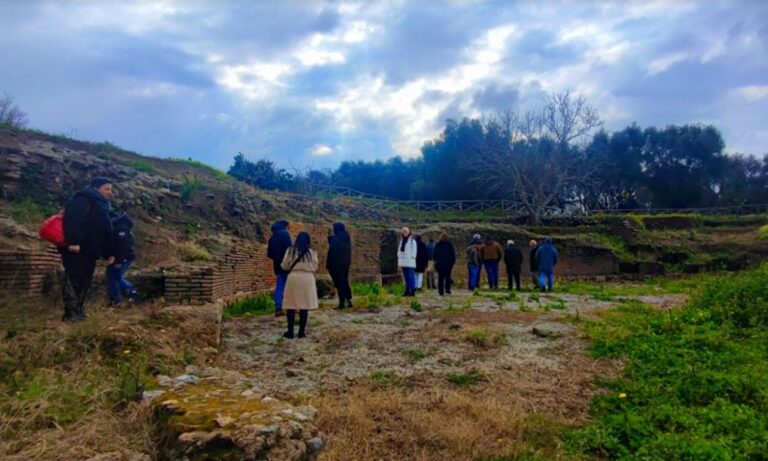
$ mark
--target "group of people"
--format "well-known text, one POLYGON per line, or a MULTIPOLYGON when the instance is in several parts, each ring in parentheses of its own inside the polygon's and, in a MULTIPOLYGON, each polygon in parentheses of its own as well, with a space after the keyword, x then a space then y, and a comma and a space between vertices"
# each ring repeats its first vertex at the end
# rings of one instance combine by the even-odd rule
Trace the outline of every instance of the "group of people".
MULTIPOLYGON (((409 228, 405 227, 401 231, 401 237, 397 252, 398 265, 402 271, 405 287, 404 296, 415 296, 416 291, 422 288, 421 282, 426 272, 427 288, 437 288, 439 295, 451 294, 452 281, 451 274, 456 261, 456 252, 446 233, 442 233, 436 245, 431 238, 427 245, 422 242, 421 236, 412 234, 409 228), (434 283, 434 271, 438 276, 436 287, 434 283)), ((479 234, 475 234, 465 252, 467 261, 468 287, 470 291, 479 287, 482 269, 486 270, 489 289, 499 289, 499 272, 500 260, 505 262, 509 290, 521 289, 520 280, 521 269, 524 258, 522 251, 516 246, 514 240, 508 240, 505 248, 488 236, 484 241, 479 234)), ((530 266, 534 287, 539 288, 543 291, 552 291, 554 282, 554 269, 558 261, 559 255, 548 236, 540 246, 534 239, 529 242, 530 254, 530 266)))
POLYGON ((66 244, 58 246, 64 268, 64 280, 62 284, 64 307, 63 321, 83 321, 86 317, 85 300, 91 286, 97 261, 102 258, 107 263, 105 275, 106 287, 111 306, 118 306, 124 297, 130 300, 139 299, 139 293, 125 277, 135 258, 133 230, 133 221, 124 210, 120 211, 112 205, 111 200, 113 196, 112 183, 108 178, 97 177, 92 180, 88 186, 77 192, 66 205, 63 214, 63 234, 66 244))
MULTIPOLYGON (((285 315, 287 319, 287 329, 283 336, 289 339, 295 338, 295 318, 298 311, 299 323, 298 338, 305 338, 309 312, 319 307, 315 278, 314 273, 318 270, 319 260, 317 252, 311 248, 311 238, 307 232, 299 232, 292 244, 288 221, 282 220, 272 224, 272 234, 268 242, 268 256, 273 262, 273 269, 276 281, 276 288, 274 292, 275 316, 285 315)), ((352 306, 352 293, 349 281, 349 272, 352 256, 352 242, 343 222, 333 223, 328 236, 328 252, 326 260, 326 268, 331 276, 338 295, 339 303, 336 309, 341 310, 352 306)))

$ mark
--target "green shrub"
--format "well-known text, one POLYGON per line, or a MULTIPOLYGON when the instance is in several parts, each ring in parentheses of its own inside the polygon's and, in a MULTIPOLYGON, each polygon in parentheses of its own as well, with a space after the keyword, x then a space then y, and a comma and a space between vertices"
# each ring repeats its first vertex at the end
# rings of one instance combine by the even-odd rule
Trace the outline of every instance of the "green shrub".
POLYGON ((767 224, 760 227, 757 232, 758 236, 759 239, 764 240, 768 239, 768 224, 767 224))
POLYGON ((415 311, 417 312, 421 312, 422 311, 422 307, 419 301, 415 300, 411 300, 410 304, 410 308, 415 311))
POLYGON ((414 361, 418 361, 423 359, 427 357, 429 355, 428 354, 420 349, 416 348, 412 348, 414 349, 409 349, 405 351, 406 355, 414 361))
POLYGON ((180 186, 179 191, 180 197, 183 202, 188 202, 194 195, 197 192, 203 188, 202 182, 198 178, 191 176, 186 178, 184 183, 180 186))
POLYGON ((137 159, 132 159, 127 161, 126 165, 140 172, 145 172, 150 173, 156 171, 155 167, 148 161, 144 159, 139 158, 137 159))
POLYGON ((182 260, 190 262, 199 261, 210 261, 214 259, 213 255, 205 248, 192 242, 185 242, 177 247, 177 251, 179 256, 182 260))
POLYGON ((53 212, 49 208, 30 198, 26 198, 18 202, 13 203, 11 207, 11 215, 14 220, 22 224, 40 224, 53 212))
POLYGON ((275 308, 272 297, 266 294, 261 294, 256 296, 246 298, 234 301, 226 305, 224 309, 224 316, 228 318, 247 317, 265 315, 273 313, 275 308))
POLYGON ((400 382, 400 378, 394 374, 390 372, 382 371, 377 371, 372 373, 369 378, 375 383, 379 385, 384 385, 397 384, 400 382))
POLYGON ((466 337, 467 341, 477 346, 482 347, 486 347, 488 344, 488 332, 484 329, 474 329, 469 331, 466 337))

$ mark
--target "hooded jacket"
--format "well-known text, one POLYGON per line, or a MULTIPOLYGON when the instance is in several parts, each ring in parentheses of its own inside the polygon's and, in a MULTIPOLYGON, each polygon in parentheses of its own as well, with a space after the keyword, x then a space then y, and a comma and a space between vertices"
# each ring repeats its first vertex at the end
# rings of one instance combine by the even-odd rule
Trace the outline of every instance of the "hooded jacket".
POLYGON ((435 266, 438 271, 448 271, 452 268, 456 261, 456 255, 454 246, 448 241, 440 241, 435 245, 434 256, 435 266))
POLYGON ((292 246, 291 236, 288 230, 289 223, 283 219, 272 224, 271 228, 272 234, 268 242, 268 248, 267 255, 273 262, 273 270, 275 275, 283 275, 288 274, 281 266, 286 250, 292 246))
POLYGON ((111 220, 109 216, 109 201, 96 190, 87 186, 84 190, 78 191, 65 207, 63 222, 65 238, 69 245, 80 245, 80 254, 86 255, 94 259, 106 258, 113 255, 112 229, 111 220))
POLYGON ((416 266, 415 271, 418 273, 422 273, 426 272, 426 269, 430 260, 426 244, 422 241, 420 236, 416 236, 415 239, 417 245, 416 266))
POLYGON ((338 222, 333 224, 334 235, 328 237, 329 248, 326 263, 326 267, 329 272, 347 270, 351 266, 352 252, 352 245, 351 238, 343 223, 338 222))
POLYGON ((121 264, 127 261, 135 259, 134 236, 132 231, 134 224, 131 218, 124 211, 116 216, 112 216, 112 225, 113 229, 112 234, 113 246, 115 262, 121 264))
POLYGON ((550 273, 554 272, 554 268, 558 261, 558 253, 554 246, 553 246, 551 238, 546 238, 543 244, 539 248, 536 253, 536 258, 537 268, 539 272, 550 273))

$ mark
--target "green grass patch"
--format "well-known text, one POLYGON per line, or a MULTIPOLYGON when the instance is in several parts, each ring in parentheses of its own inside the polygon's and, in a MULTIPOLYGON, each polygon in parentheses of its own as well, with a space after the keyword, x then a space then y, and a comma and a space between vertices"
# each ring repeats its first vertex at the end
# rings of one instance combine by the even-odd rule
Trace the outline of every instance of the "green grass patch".
POLYGON ((229 178, 229 175, 223 171, 218 169, 199 161, 189 158, 185 159, 181 158, 170 158, 167 159, 180 164, 182 164, 190 166, 204 170, 215 177, 216 179, 223 180, 229 178))
POLYGON ((30 198, 26 198, 20 201, 12 203, 11 208, 11 217, 17 222, 23 224, 41 224, 50 215, 54 213, 49 207, 38 202, 30 198))
POLYGON ((400 384, 401 380, 398 376, 393 373, 385 371, 374 371, 368 378, 374 383, 383 386, 400 384))
POLYGON ((274 313, 275 307, 272 297, 266 294, 261 294, 256 296, 246 298, 234 301, 226 305, 224 309, 224 315, 226 318, 247 317, 266 315, 274 313))
POLYGON ((409 349, 405 351, 405 353, 411 360, 416 361, 422 360, 426 358, 429 354, 426 352, 422 350, 417 348, 412 348, 414 349, 409 349))
POLYGON ((135 159, 126 160, 125 164, 130 167, 140 172, 152 173, 156 172, 156 168, 147 160, 139 158, 135 159))
POLYGON ((446 380, 451 383, 460 387, 467 387, 475 384, 479 382, 482 378, 482 374, 478 371, 473 369, 465 373, 448 373, 446 376, 446 380))
POLYGON ((198 178, 193 176, 188 176, 179 188, 179 192, 182 202, 187 202, 199 191, 204 187, 202 182, 198 178))
POLYGON ((415 311, 417 312, 421 312, 423 310, 422 306, 419 301, 414 299, 415 300, 411 300, 410 304, 410 308, 415 311))
POLYGON ((767 224, 760 227, 757 232, 758 236, 759 239, 764 240, 768 239, 768 224, 767 224))
POLYGON ((576 453, 604 459, 695 460, 764 459, 768 449, 768 347, 768 263, 758 269, 736 275, 730 274, 700 280, 700 288, 683 309, 667 312, 654 310, 636 301, 626 301, 605 314, 603 321, 583 323, 587 335, 592 339, 591 354, 596 357, 624 358, 627 363, 623 376, 605 383, 608 392, 594 398, 590 408, 591 420, 587 426, 567 433, 567 446, 576 453))

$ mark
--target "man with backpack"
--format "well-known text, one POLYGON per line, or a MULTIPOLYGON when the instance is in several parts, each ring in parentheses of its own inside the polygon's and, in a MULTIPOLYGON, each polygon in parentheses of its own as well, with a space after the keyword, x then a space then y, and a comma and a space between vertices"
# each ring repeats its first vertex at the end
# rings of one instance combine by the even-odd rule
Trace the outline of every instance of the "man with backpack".
POLYGON ((109 201, 113 195, 111 179, 96 177, 90 182, 89 186, 77 192, 64 209, 63 223, 64 237, 68 244, 57 247, 61 255, 65 273, 63 288, 64 314, 62 320, 67 321, 83 321, 86 317, 84 302, 91 285, 97 260, 103 258, 110 264, 114 263, 111 221, 109 215, 109 201))

